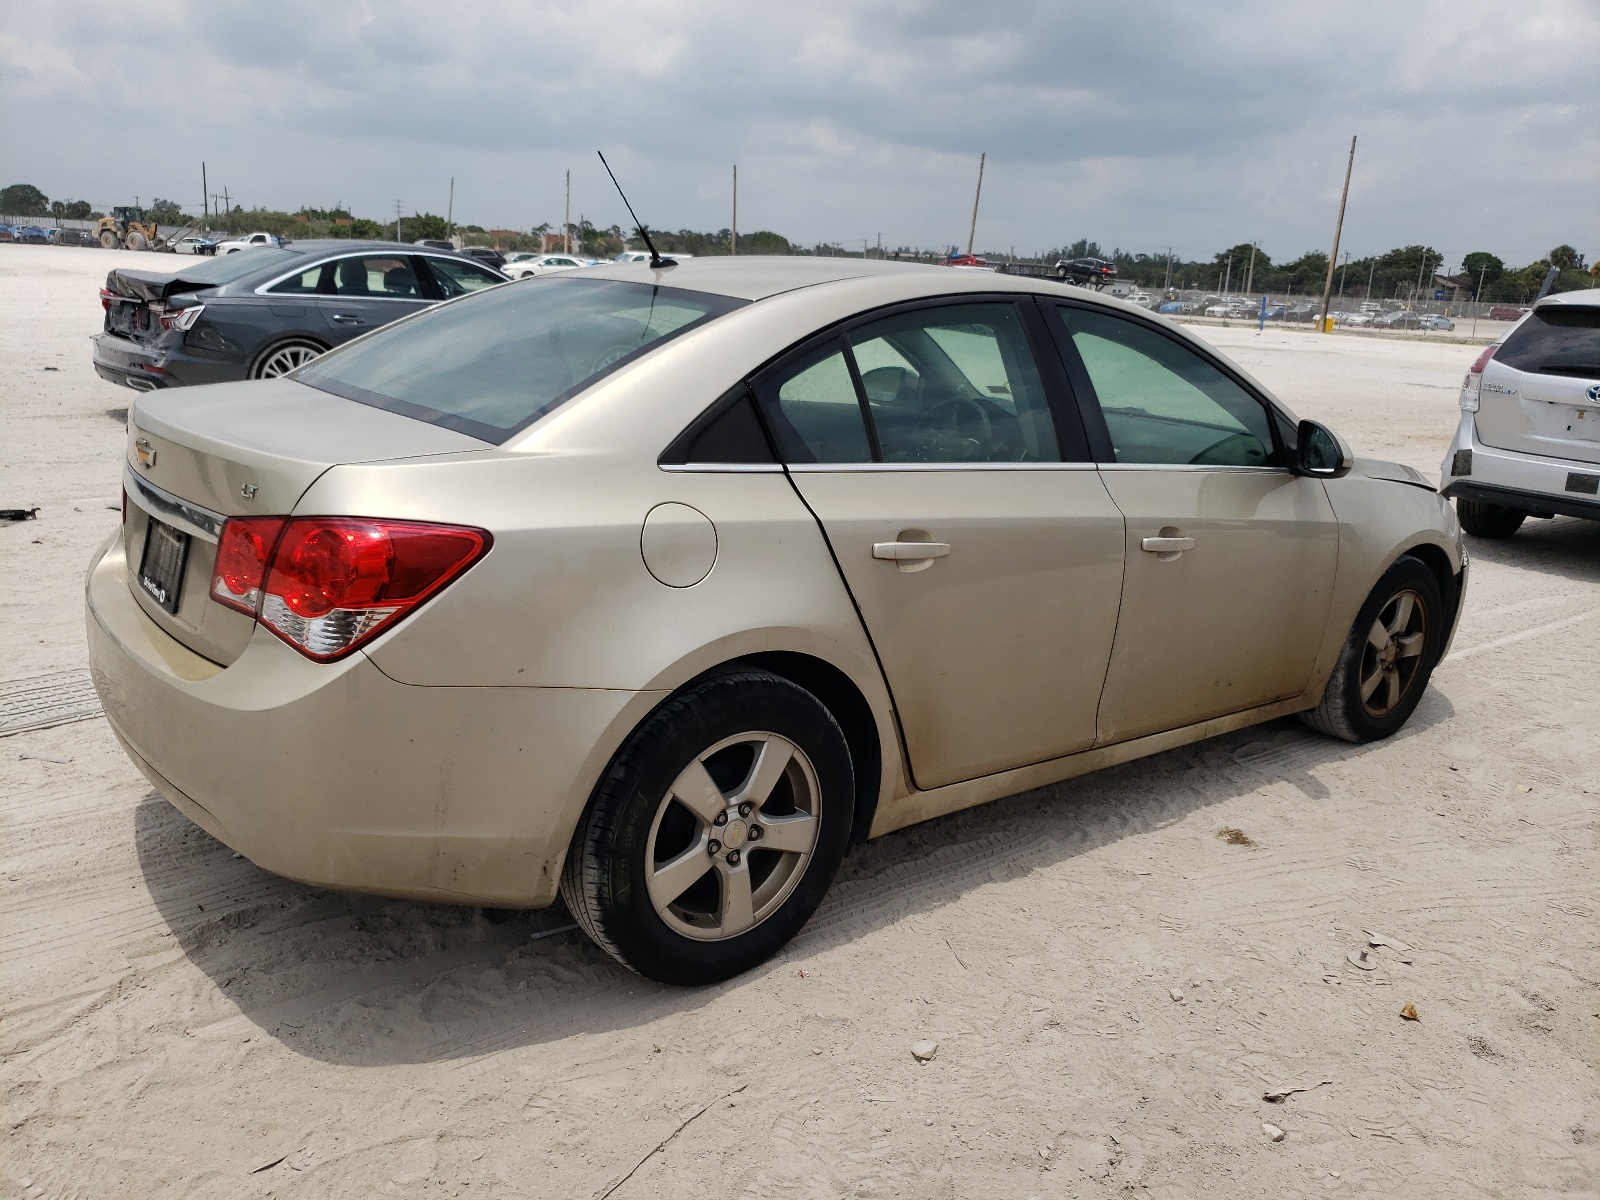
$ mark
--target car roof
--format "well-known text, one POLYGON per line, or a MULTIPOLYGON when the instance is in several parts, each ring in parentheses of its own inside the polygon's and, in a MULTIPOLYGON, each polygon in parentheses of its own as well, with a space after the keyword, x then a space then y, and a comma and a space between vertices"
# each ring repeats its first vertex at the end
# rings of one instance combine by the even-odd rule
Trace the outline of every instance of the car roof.
POLYGON ((1026 280, 989 273, 962 272, 941 266, 874 260, 804 256, 717 256, 687 259, 674 266, 654 270, 645 262, 600 264, 586 272, 586 277, 652 283, 755 301, 798 289, 854 279, 898 275, 932 277, 949 286, 949 291, 996 290, 997 280, 1001 290, 1032 290, 1044 280, 1026 280))
POLYGON ((1594 288, 1554 294, 1546 297, 1536 303, 1535 308, 1541 308, 1560 305, 1565 306, 1600 307, 1600 288, 1594 288))
POLYGON ((389 241, 370 241, 358 239, 323 238, 319 239, 298 239, 288 240, 283 248, 295 253, 318 254, 333 252, 367 253, 372 252, 463 256, 457 251, 443 249, 439 247, 389 241))

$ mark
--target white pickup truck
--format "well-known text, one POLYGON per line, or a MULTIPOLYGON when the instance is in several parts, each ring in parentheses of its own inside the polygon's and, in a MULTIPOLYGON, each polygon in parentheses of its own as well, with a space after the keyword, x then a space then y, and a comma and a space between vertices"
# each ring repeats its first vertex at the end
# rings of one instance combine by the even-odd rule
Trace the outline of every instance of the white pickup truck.
POLYGON ((264 232, 253 232, 247 236, 223 241, 216 246, 214 253, 219 256, 259 246, 281 246, 281 240, 275 235, 264 232))

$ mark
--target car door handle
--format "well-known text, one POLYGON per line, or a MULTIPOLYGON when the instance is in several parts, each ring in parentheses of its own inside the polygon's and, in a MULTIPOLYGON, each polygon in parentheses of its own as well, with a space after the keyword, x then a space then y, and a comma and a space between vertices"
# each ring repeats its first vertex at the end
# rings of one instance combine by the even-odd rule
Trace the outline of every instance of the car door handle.
POLYGON ((876 559, 899 562, 911 562, 927 560, 947 556, 951 549, 950 544, 938 542, 917 542, 889 542, 873 543, 872 556, 876 559))
POLYGON ((360 316, 351 314, 331 314, 331 320, 336 323, 347 325, 360 325, 365 323, 360 316))
POLYGON ((1152 536, 1142 538, 1141 547, 1144 551, 1157 554, 1177 554, 1193 549, 1196 543, 1194 538, 1182 536, 1152 536))

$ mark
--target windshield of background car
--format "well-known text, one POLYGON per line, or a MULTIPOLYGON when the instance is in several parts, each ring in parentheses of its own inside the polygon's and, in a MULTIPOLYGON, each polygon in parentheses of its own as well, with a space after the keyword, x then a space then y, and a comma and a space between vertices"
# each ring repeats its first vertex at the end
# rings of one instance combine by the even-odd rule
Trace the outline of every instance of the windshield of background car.
POLYGON ((428 422, 499 445, 593 383, 651 349, 747 303, 730 297, 639 283, 549 276, 480 292, 383 329, 308 364, 294 378, 322 391, 428 422))
POLYGON ((210 259, 205 262, 185 267, 176 274, 185 281, 200 282, 215 286, 230 282, 280 262, 286 264, 299 256, 291 251, 269 246, 259 246, 210 259))
POLYGON ((1509 334, 1494 358, 1505 365, 1525 372, 1600 378, 1600 307, 1554 305, 1535 309, 1526 320, 1509 334))

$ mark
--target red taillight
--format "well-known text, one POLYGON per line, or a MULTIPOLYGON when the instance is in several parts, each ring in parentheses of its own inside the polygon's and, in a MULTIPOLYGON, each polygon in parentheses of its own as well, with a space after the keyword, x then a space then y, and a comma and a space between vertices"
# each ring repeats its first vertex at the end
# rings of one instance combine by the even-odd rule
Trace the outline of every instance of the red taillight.
POLYGON ((1469 375, 1482 374, 1498 348, 1498 344, 1491 344, 1482 352, 1469 369, 1469 375))
POLYGON ((492 540, 486 531, 462 527, 364 518, 309 517, 301 518, 232 518, 222 528, 211 594, 221 603, 252 615, 286 642, 311 658, 327 662, 353 651, 452 581, 487 551, 492 540))
POLYGON ((198 304, 175 309, 163 309, 159 311, 160 323, 164 329, 186 331, 193 327, 206 306, 198 304))
POLYGON ((102 288, 98 291, 103 310, 109 310, 112 303, 121 303, 128 299, 120 294, 106 288, 102 288))
POLYGON ((257 613, 270 556, 285 523, 285 517, 233 518, 226 521, 220 534, 210 593, 218 602, 254 617, 257 613))

